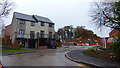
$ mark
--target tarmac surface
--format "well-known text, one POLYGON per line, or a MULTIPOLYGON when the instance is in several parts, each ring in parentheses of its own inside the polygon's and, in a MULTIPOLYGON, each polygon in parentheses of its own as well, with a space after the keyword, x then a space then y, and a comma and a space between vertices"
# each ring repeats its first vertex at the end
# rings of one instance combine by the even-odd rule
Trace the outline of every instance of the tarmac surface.
POLYGON ((84 51, 82 50, 73 50, 71 51, 67 53, 66 52, 66 57, 69 59, 78 63, 82 63, 87 64, 87 65, 92 66, 96 68, 96 67, 99 68, 97 67, 104 68, 120 68, 119 65, 111 62, 109 62, 92 57, 88 56, 87 56, 82 53, 84 51))
POLYGON ((34 52, 30 53, 24 53, 18 54, 14 53, 16 54, 11 54, 2 56, 2 64, 5 66, 76 66, 80 68, 91 68, 91 67, 81 63, 77 63, 72 61, 65 57, 65 54, 70 51, 72 50, 79 49, 84 49, 88 47, 71 47, 67 48, 65 47, 61 47, 63 48, 51 49, 47 49, 34 52))
POLYGON ((5 53, 1 56, 0 57, 3 65, 6 66, 70 66, 69 68, 72 66, 76 66, 74 68, 78 67, 81 68, 120 68, 119 65, 116 64, 111 62, 104 61, 99 59, 84 55, 82 52, 87 49, 92 47, 94 46, 76 46, 64 47, 63 45, 63 47, 55 49, 43 49, 35 51, 21 52, 9 53, 5 53))

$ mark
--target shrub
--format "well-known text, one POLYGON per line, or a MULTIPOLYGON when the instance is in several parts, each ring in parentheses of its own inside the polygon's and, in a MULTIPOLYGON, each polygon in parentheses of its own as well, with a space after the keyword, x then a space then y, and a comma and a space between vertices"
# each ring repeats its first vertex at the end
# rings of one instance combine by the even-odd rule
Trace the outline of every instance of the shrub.
POLYGON ((113 43, 114 44, 110 44, 112 45, 112 51, 116 54, 116 58, 120 63, 120 36, 118 36, 113 43))
POLYGON ((88 52, 91 53, 93 53, 97 51, 97 49, 92 48, 88 48, 88 52))
POLYGON ((116 53, 120 53, 120 41, 117 41, 113 43, 112 46, 112 50, 116 53))

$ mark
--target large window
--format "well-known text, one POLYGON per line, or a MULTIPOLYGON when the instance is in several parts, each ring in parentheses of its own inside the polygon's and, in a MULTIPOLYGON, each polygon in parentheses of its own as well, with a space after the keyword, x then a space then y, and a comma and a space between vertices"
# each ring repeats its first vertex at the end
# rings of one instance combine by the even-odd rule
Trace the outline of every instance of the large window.
POLYGON ((25 21, 23 20, 19 20, 19 24, 25 24, 25 21))
POLYGON ((49 38, 52 38, 52 32, 49 32, 49 38))
POLYGON ((18 33, 24 35, 25 31, 26 30, 21 29, 20 28, 18 33))
POLYGON ((35 32, 34 31, 30 31, 30 38, 33 39, 34 39, 34 34, 35 32))
POLYGON ((49 27, 52 27, 52 25, 53 24, 49 23, 49 27))
POLYGON ((35 26, 35 22, 31 21, 31 25, 30 23, 31 26, 35 26))
POLYGON ((41 26, 44 26, 46 24, 43 22, 41 22, 41 26))
POLYGON ((19 29, 19 31, 17 35, 17 37, 22 38, 24 38, 25 30, 21 29, 19 29))
POLYGON ((44 31, 40 31, 40 37, 43 38, 44 38, 44 31))

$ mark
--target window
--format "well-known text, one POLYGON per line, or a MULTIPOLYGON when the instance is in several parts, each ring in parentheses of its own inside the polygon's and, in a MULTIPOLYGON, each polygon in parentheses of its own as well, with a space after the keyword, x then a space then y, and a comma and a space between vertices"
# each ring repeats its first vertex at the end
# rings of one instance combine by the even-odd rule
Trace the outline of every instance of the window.
POLYGON ((34 39, 34 34, 35 32, 34 31, 30 31, 30 38, 33 39, 34 39))
POLYGON ((35 22, 31 21, 31 26, 35 26, 35 22))
POLYGON ((52 27, 52 25, 53 24, 49 23, 49 27, 52 27))
POLYGON ((19 34, 20 34, 24 35, 25 31, 26 30, 20 29, 19 30, 19 34))
POLYGON ((41 26, 44 26, 46 24, 43 22, 41 22, 41 26))
POLYGON ((23 20, 19 20, 19 24, 25 24, 25 21, 23 20))
POLYGON ((43 38, 44 38, 44 31, 41 31, 40 33, 40 37, 43 38))
POLYGON ((19 29, 19 31, 17 35, 17 37, 22 38, 24 38, 25 30, 21 29, 19 29))
POLYGON ((52 38, 52 32, 49 32, 49 38, 52 38))

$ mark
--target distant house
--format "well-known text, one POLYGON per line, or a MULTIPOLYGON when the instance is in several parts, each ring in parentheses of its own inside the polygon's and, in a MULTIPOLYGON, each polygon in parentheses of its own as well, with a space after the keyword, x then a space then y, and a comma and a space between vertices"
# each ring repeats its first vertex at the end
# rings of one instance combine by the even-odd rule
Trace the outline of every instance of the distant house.
POLYGON ((14 13, 11 25, 10 35, 11 43, 17 43, 21 46, 28 48, 37 48, 38 46, 47 45, 47 42, 52 39, 54 39, 54 32, 55 34, 54 26, 55 24, 49 19, 45 17, 43 17, 36 15, 29 15, 21 13, 15 12, 14 13))
POLYGON ((4 39, 5 29, 2 29, 1 32, 1 42, 4 43, 4 39))
POLYGON ((113 42, 114 41, 113 38, 116 38, 120 32, 117 30, 113 29, 109 34, 109 37, 107 42, 113 42))
POLYGON ((6 45, 9 45, 10 43, 10 33, 11 25, 9 25, 5 27, 4 32, 4 41, 6 45))
POLYGON ((5 27, 5 31, 4 36, 10 36, 10 33, 11 25, 9 25, 5 27))
POLYGON ((109 37, 116 37, 118 35, 119 31, 114 29, 109 33, 109 37))

